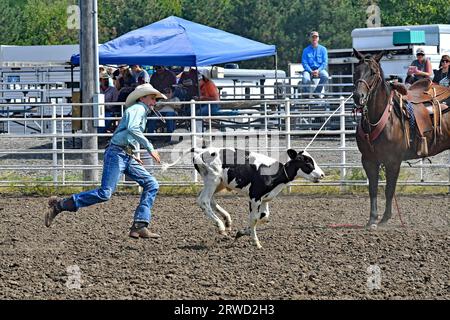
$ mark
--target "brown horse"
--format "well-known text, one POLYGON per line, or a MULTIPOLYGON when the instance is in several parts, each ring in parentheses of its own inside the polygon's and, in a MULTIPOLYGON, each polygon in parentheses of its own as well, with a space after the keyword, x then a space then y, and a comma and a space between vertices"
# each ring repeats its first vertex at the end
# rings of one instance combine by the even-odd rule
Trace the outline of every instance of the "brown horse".
MULTIPOLYGON (((450 112, 442 112, 440 127, 440 133, 437 137, 430 131, 426 133, 428 150, 426 155, 417 156, 419 140, 417 131, 412 128, 410 137, 415 139, 409 140, 409 136, 404 133, 408 131, 409 121, 405 120, 406 114, 401 110, 398 96, 392 86, 384 80, 384 75, 379 63, 384 53, 383 51, 375 55, 363 55, 354 49, 354 55, 360 60, 353 75, 354 87, 353 97, 356 107, 362 114, 356 137, 358 147, 362 155, 362 164, 369 180, 370 210, 370 216, 367 227, 376 228, 378 216, 377 209, 377 194, 380 166, 384 164, 386 177, 386 187, 385 191, 386 203, 384 215, 379 223, 384 225, 392 216, 392 200, 394 195, 402 161, 435 155, 450 148, 450 112)), ((403 86, 402 94, 407 94, 406 90, 403 86)), ((417 107, 427 108, 418 105, 417 107)))

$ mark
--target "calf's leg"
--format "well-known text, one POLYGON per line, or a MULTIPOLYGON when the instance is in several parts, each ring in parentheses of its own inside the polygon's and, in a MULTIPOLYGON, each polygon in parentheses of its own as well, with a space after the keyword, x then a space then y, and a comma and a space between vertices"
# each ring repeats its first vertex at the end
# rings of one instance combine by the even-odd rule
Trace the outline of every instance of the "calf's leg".
POLYGON ((256 229, 257 226, 260 220, 260 214, 259 210, 261 203, 261 201, 255 201, 251 200, 251 211, 249 215, 249 222, 250 234, 254 242, 258 249, 261 249, 262 247, 257 236, 256 229))
POLYGON ((212 206, 212 201, 213 195, 217 187, 220 183, 220 177, 212 177, 209 175, 204 178, 204 187, 201 192, 197 200, 198 205, 202 208, 207 216, 212 219, 214 223, 217 227, 219 233, 225 235, 226 233, 224 224, 217 216, 213 211, 212 206))
POLYGON ((231 231, 231 226, 232 222, 230 214, 227 211, 217 204, 216 200, 213 195, 211 200, 211 204, 213 209, 220 214, 225 221, 225 225, 226 231, 231 231))

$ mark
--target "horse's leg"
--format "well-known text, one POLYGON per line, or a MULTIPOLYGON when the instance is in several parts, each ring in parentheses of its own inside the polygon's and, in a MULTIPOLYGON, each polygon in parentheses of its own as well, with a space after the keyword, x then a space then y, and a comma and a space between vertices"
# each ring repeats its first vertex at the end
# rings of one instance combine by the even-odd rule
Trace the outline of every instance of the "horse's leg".
POLYGON ((365 160, 362 160, 363 167, 369 180, 369 185, 370 207, 370 217, 366 227, 371 227, 376 226, 378 216, 377 209, 377 194, 379 175, 380 165, 379 163, 365 160))
POLYGON ((397 181, 399 175, 401 162, 399 163, 391 163, 385 166, 386 168, 386 187, 385 191, 386 203, 385 211, 381 220, 379 224, 385 224, 391 218, 392 214, 392 202, 396 187, 397 181))

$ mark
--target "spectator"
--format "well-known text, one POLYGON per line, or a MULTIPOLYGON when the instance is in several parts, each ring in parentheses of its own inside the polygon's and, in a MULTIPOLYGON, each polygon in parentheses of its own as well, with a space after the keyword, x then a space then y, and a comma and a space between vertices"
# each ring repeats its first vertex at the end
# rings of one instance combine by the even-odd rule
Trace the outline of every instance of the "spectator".
MULTIPOLYGON (((100 65, 99 68, 99 75, 104 73, 108 73, 109 75, 108 69, 110 69, 102 65, 100 65)), ((108 82, 108 86, 113 86, 113 82, 112 78, 109 78, 108 82)))
POLYGON ((119 92, 118 100, 116 101, 121 102, 125 102, 129 94, 134 90, 137 85, 138 84, 134 81, 133 76, 130 69, 128 68, 123 71, 122 80, 123 85, 119 92))
MULTIPOLYGON (((209 74, 207 70, 201 70, 199 74, 199 78, 200 96, 197 100, 204 101, 219 101, 220 99, 218 88, 215 84, 210 78, 209 74)), ((204 116, 208 115, 208 105, 197 105, 196 115, 204 116)), ((211 104, 211 115, 220 113, 220 108, 218 104, 211 104)))
POLYGON ((119 64, 118 69, 115 70, 112 77, 114 81, 114 85, 118 91, 119 90, 123 87, 124 87, 124 82, 123 75, 125 71, 129 69, 128 65, 120 65, 119 64))
POLYGON ((439 69, 434 71, 434 75, 433 82, 440 85, 448 87, 450 86, 449 83, 450 79, 449 74, 450 60, 450 56, 448 55, 443 55, 440 62, 439 69))
POLYGON ((131 65, 131 68, 130 66, 132 73, 134 82, 140 85, 140 84, 149 83, 150 81, 150 77, 146 70, 144 70, 141 66, 137 65, 131 65))
POLYGON ((174 94, 182 101, 189 101, 194 97, 199 95, 198 80, 198 73, 197 69, 186 67, 180 75, 178 83, 178 88, 176 89, 174 94))
MULTIPOLYGON (((160 109, 156 107, 154 108, 159 111, 163 117, 169 117, 178 116, 173 105, 163 105, 160 109)), ((164 93, 167 98, 164 102, 171 102, 175 103, 180 101, 178 98, 173 96, 173 89, 169 87, 165 89, 164 93)), ((152 133, 156 132, 156 128, 158 119, 149 119, 147 126, 147 132, 152 133)), ((166 119, 167 133, 173 133, 176 127, 176 123, 174 119, 166 119)), ((154 115, 151 116, 154 118, 154 115)), ((170 141, 170 136, 169 139, 170 141)))
MULTIPOLYGON (((109 83, 110 77, 107 72, 100 73, 100 91, 104 96, 104 100, 106 104, 105 107, 105 118, 117 116, 120 114, 120 106, 114 105, 108 105, 108 103, 112 103, 117 102, 119 94, 118 90, 114 86, 110 86, 109 83)), ((99 127, 98 130, 99 133, 113 132, 115 128, 115 121, 109 119, 105 119, 105 127, 99 127)))
POLYGON ((405 82, 410 85, 419 80, 426 78, 430 78, 432 74, 432 67, 431 62, 429 58, 425 57, 425 51, 421 48, 417 48, 416 55, 417 59, 413 61, 408 69, 407 76, 405 82))
MULTIPOLYGON (((195 100, 204 101, 220 101, 220 98, 218 88, 210 77, 208 70, 200 70, 199 77, 200 97, 195 97, 194 96, 195 100)), ((239 113, 235 110, 231 111, 224 111, 220 110, 220 105, 216 103, 207 104, 197 105, 196 110, 196 116, 205 116, 209 115, 209 104, 211 111, 211 115, 235 115, 239 113)))
POLYGON ((302 83, 304 85, 303 89, 303 93, 310 93, 310 88, 313 83, 311 78, 319 78, 320 80, 318 85, 314 91, 315 94, 318 95, 322 92, 323 85, 327 83, 329 75, 326 69, 328 62, 328 58, 327 49, 323 46, 319 44, 319 33, 316 31, 312 31, 310 34, 310 38, 311 44, 303 50, 302 57, 302 64, 304 68, 302 83))
POLYGON ((177 81, 176 76, 174 73, 163 66, 155 66, 154 69, 155 69, 155 73, 153 73, 150 82, 154 88, 162 92, 166 90, 167 89, 172 89, 172 86, 176 84, 177 81))

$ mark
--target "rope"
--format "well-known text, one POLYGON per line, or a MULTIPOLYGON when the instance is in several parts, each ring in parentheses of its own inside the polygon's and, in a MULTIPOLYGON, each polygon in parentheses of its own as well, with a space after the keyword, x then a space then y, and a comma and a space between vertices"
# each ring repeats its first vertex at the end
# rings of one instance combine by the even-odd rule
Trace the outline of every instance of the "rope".
POLYGON ((406 226, 403 221, 402 217, 398 204, 396 195, 394 193, 394 200, 397 210, 398 215, 402 226, 404 229, 406 226))
POLYGON ((339 109, 343 106, 345 106, 345 104, 351 97, 352 99, 353 94, 351 94, 345 101, 341 103, 339 107, 327 118, 315 135, 309 143, 304 149, 304 151, 306 151, 314 141, 317 137, 318 135, 323 129, 326 124, 331 118, 335 114, 336 114, 339 109))

